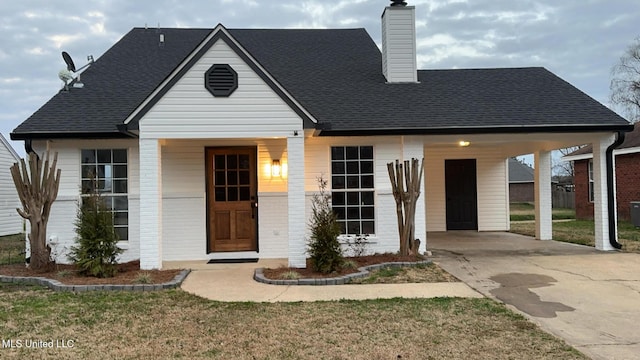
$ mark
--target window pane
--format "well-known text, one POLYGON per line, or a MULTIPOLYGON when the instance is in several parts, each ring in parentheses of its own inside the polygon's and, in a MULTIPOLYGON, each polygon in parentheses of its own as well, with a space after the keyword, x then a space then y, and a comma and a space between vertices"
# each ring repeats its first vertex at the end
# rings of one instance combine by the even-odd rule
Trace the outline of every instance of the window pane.
POLYGON ((347 224, 347 233, 350 234, 355 234, 353 235, 361 234, 360 226, 360 222, 358 221, 348 221, 347 224))
POLYGON ((113 210, 113 198, 109 196, 104 196, 101 198, 106 208, 110 210, 113 210))
POLYGON ((113 162, 115 163, 126 164, 127 162, 127 150, 125 149, 114 149, 113 152, 113 162))
POLYGON ((242 169, 249 169, 249 155, 239 155, 239 168, 242 169))
POLYGON ((359 220, 360 218, 360 212, 358 207, 351 207, 347 208, 347 219, 354 220, 359 220))
POLYGON ((360 197, 358 192, 348 192, 347 195, 347 205, 358 205, 360 204, 359 197, 360 197))
POLYGON ((223 187, 216 187, 215 190, 215 201, 226 201, 226 189, 223 187))
POLYGON ((119 240, 123 241, 127 241, 128 239, 128 228, 126 227, 115 227, 114 229, 119 240))
POLYGON ((347 176, 347 188, 351 189, 355 189, 359 188, 359 176, 355 175, 357 176, 347 176))
POLYGON ((241 201, 249 201, 250 199, 250 188, 248 187, 240 187, 240 190, 239 197, 241 201))
POLYGON ((91 164, 96 162, 96 157, 95 150, 81 150, 81 163, 86 164, 88 163, 91 164))
POLYGON ((361 210, 361 218, 364 219, 374 219, 374 208, 372 207, 362 207, 361 210))
POLYGON ((333 210, 335 213, 338 220, 344 220, 346 217, 346 211, 344 207, 334 207, 333 210))
POLYGON ((230 185, 237 185, 238 183, 237 175, 237 171, 228 171, 227 174, 227 184, 230 185))
POLYGON ((344 189, 345 187, 345 177, 343 176, 332 176, 332 189, 344 189))
POLYGON ((82 194, 87 194, 92 192, 93 190, 93 181, 91 180, 82 180, 82 194))
POLYGON ((128 213, 126 212, 114 212, 114 225, 128 225, 128 213))
POLYGON ((331 156, 332 160, 343 160, 344 158, 344 148, 342 147, 332 147, 331 150, 331 156))
POLYGON ((344 174, 345 172, 345 163, 341 161, 337 162, 333 161, 335 162, 332 162, 332 174, 344 174))
POLYGON ((114 203, 113 209, 119 211, 128 210, 128 198, 125 196, 116 196, 112 198, 114 203))
POLYGON ((225 168, 225 156, 223 155, 215 155, 214 159, 214 163, 215 169, 220 170, 224 170, 225 168))
POLYGON ((95 178, 97 170, 95 165, 82 165, 82 178, 89 179, 95 178))
POLYGON ((111 150, 97 150, 97 162, 100 163, 111 163, 112 161, 111 154, 111 150))
POLYGON ((242 185, 249 185, 250 183, 250 175, 249 171, 240 171, 239 174, 239 184, 242 185))
POLYGON ((331 198, 332 205, 345 205, 345 193, 343 192, 332 192, 332 200, 331 198))
POLYGON ((235 187, 229 187, 227 190, 227 201, 238 201, 238 189, 235 187))
POLYGON ((360 159, 373 159, 373 147, 371 146, 364 146, 360 147, 360 159))
POLYGON ((121 178, 126 179, 127 177, 127 166, 125 165, 114 165, 113 168, 113 177, 116 178, 121 178))
POLYGON ((357 160, 359 157, 359 148, 357 147, 346 147, 345 154, 346 152, 346 159, 349 160, 357 160))
POLYGON ((374 192, 366 191, 368 192, 361 192, 361 204, 364 205, 374 205, 374 192))
POLYGON ((114 180, 113 183, 113 192, 116 193, 127 193, 127 180, 114 180))
POLYGON ((338 222, 339 225, 341 230, 341 234, 346 234, 346 223, 344 222, 338 222))
POLYGON ((359 163, 356 161, 348 161, 346 164, 346 169, 348 174, 358 174, 359 172, 359 163))
POLYGON ((219 186, 221 185, 225 185, 226 183, 226 179, 225 172, 223 171, 216 171, 215 174, 215 185, 219 186))
POLYGON ((372 174, 373 172, 373 161, 363 161, 360 163, 361 173, 364 174, 372 174))
POLYGON ((363 221, 362 224, 362 234, 374 234, 375 232, 375 225, 374 221, 363 221))
POLYGON ((227 169, 237 169, 238 167, 237 155, 233 154, 235 155, 227 155, 227 169))
POLYGON ((369 189, 374 187, 374 180, 373 175, 365 175, 361 176, 361 188, 365 189, 369 189))

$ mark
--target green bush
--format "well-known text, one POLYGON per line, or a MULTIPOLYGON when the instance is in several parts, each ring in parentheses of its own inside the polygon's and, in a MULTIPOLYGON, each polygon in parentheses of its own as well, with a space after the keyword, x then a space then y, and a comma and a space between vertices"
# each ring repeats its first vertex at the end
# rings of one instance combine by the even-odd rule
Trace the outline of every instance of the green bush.
POLYGON ((99 277, 101 278, 114 276, 117 271, 117 257, 123 250, 117 247, 118 238, 113 226, 113 222, 112 213, 107 209, 101 196, 95 192, 91 192, 88 197, 83 197, 78 211, 77 218, 75 223, 76 241, 77 246, 71 247, 71 259, 78 268, 79 272, 84 275, 99 277))
POLYGON ((338 271, 343 263, 343 257, 338 237, 341 232, 336 216, 330 205, 330 200, 331 196, 326 192, 327 181, 321 178, 318 178, 319 193, 314 194, 312 202, 312 217, 310 222, 311 234, 310 240, 308 244, 308 251, 313 269, 315 271, 326 274, 338 271))

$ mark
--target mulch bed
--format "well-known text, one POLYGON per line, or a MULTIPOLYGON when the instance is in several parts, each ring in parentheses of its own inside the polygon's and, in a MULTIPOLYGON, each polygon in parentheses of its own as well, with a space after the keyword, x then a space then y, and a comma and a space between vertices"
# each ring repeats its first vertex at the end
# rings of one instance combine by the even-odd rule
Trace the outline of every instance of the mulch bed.
POLYGON ((108 278, 99 278, 80 275, 74 265, 53 265, 51 270, 43 272, 36 272, 22 264, 4 265, 0 266, 0 275, 10 276, 31 277, 42 277, 56 280, 64 284, 71 285, 104 285, 108 284, 117 285, 125 285, 136 284, 143 276, 146 280, 150 280, 144 284, 160 284, 168 282, 174 279, 182 270, 140 270, 140 265, 139 260, 126 263, 118 264, 118 272, 114 277, 108 278))
MULTIPOLYGON (((264 277, 268 279, 277 280, 282 279, 282 274, 292 271, 294 271, 300 275, 300 278, 328 278, 337 277, 353 273, 360 272, 356 269, 343 269, 339 272, 335 272, 330 274, 324 274, 314 271, 312 266, 311 259, 306 259, 306 269, 283 267, 272 269, 264 269, 263 272, 264 277)), ((405 256, 389 253, 388 253, 356 257, 346 257, 345 260, 350 260, 356 262, 358 268, 360 267, 383 263, 394 262, 417 262, 426 260, 426 257, 410 255, 405 256)))

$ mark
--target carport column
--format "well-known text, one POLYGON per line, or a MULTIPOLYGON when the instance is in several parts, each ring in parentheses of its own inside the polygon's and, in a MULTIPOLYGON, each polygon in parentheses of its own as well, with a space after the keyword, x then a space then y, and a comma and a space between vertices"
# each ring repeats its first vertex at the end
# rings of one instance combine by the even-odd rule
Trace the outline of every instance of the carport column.
POLYGON ((140 267, 145 270, 154 269, 161 269, 162 265, 162 195, 161 172, 161 147, 158 139, 145 139, 141 138, 139 141, 140 191, 140 267))
MULTIPOLYGON (((424 253, 427 248, 427 232, 426 227, 425 192, 425 174, 423 174, 422 183, 420 190, 420 196, 417 201, 416 205, 415 220, 415 238, 421 241, 419 249, 419 253, 424 253)), ((412 137, 402 137, 403 153, 403 160, 410 160, 414 158, 421 162, 424 160, 424 144, 420 139, 412 137)))
POLYGON ((534 154, 535 176, 535 223, 536 227, 535 232, 536 239, 543 240, 548 240, 552 239, 552 206, 551 171, 551 152, 547 151, 539 151, 534 154))
POLYGON ((593 148, 593 164, 592 168, 593 172, 594 188, 594 207, 595 247, 599 250, 614 250, 609 241, 609 222, 606 171, 606 150, 608 146, 612 144, 615 139, 615 135, 609 135, 592 144, 593 148))
POLYGON ((307 222, 305 211, 306 207, 305 201, 304 172, 304 133, 301 129, 292 133, 287 139, 288 179, 287 178, 288 194, 288 263, 290 267, 306 268, 306 258, 305 254, 306 250, 305 229, 307 222))

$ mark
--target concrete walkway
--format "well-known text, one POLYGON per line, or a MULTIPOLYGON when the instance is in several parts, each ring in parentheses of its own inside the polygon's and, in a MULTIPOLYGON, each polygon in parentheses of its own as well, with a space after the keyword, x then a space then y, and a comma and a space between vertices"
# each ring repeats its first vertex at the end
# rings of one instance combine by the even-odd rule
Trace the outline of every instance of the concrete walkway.
POLYGON ((346 299, 357 300, 400 297, 409 298, 456 297, 473 297, 478 298, 483 296, 462 282, 456 283, 387 284, 358 285, 312 286, 295 286, 269 285, 256 282, 252 279, 254 269, 258 267, 276 268, 286 264, 286 260, 261 260, 257 263, 233 264, 207 264, 203 262, 164 262, 164 268, 189 268, 193 270, 182 284, 182 289, 190 293, 209 299, 219 301, 289 302, 310 301, 326 301, 346 299))
POLYGON ((505 303, 510 308, 521 313, 547 331, 563 339, 582 352, 594 359, 640 359, 640 254, 600 252, 588 247, 551 241, 538 241, 528 237, 505 233, 450 232, 445 234, 430 234, 428 246, 433 252, 435 261, 446 270, 486 296, 505 303))

